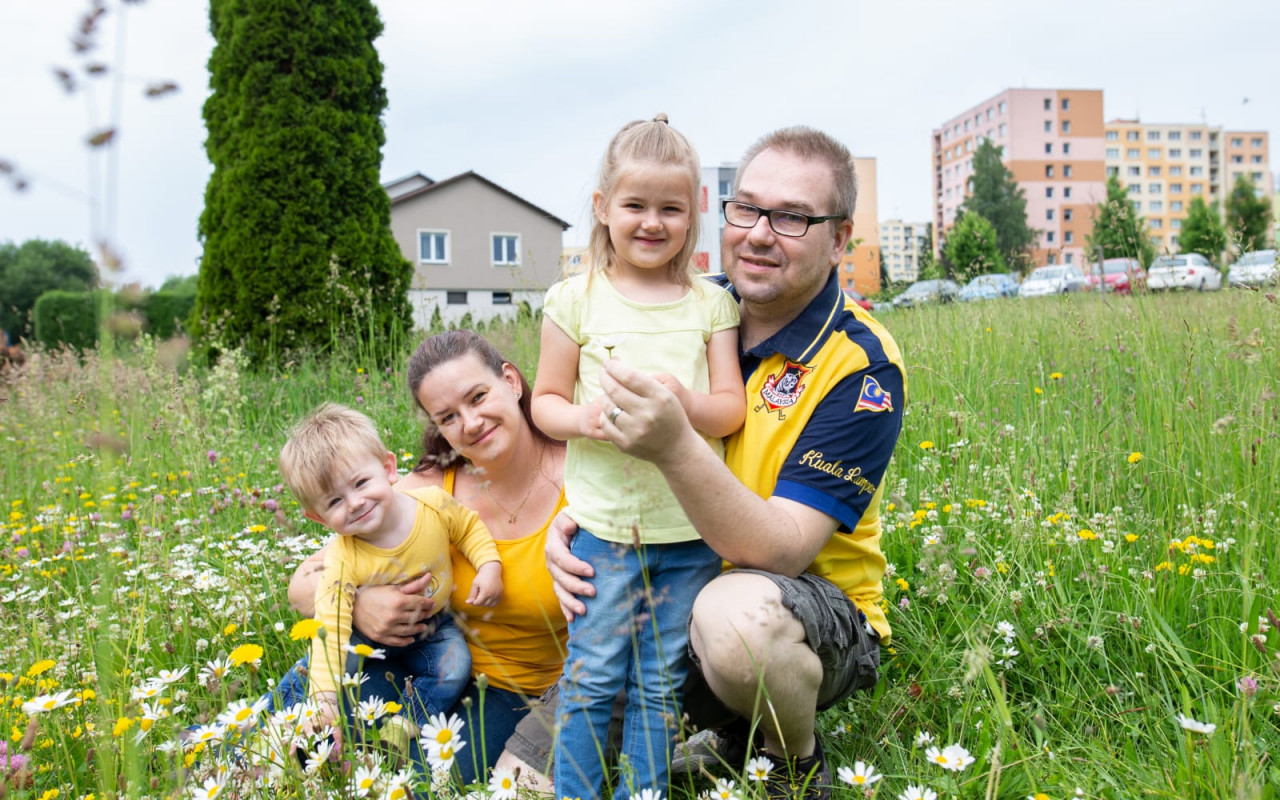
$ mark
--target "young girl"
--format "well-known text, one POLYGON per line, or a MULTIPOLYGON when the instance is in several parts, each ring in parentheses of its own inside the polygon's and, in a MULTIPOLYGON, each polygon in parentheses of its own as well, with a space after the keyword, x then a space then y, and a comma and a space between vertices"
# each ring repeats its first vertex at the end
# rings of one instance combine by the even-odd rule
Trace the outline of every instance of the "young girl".
MULTIPOLYGON (((738 306, 724 289, 691 277, 691 259, 698 237, 699 160, 689 142, 660 115, 652 121, 628 123, 609 143, 593 200, 594 221, 589 243, 590 271, 558 283, 547 293, 532 413, 539 427, 553 437, 569 440, 564 479, 570 514, 579 525, 572 552, 595 567, 595 597, 585 598, 587 613, 570 623, 566 663, 559 687, 559 731, 554 757, 555 796, 594 800, 602 795, 607 730, 614 698, 625 685, 627 692, 622 751, 626 773, 615 784, 614 797, 623 800, 641 788, 667 789, 671 739, 680 716, 677 698, 687 671, 687 624, 696 593, 720 571, 720 559, 700 539, 655 466, 626 456, 605 439, 600 374, 604 360, 615 357, 654 374, 677 395, 695 428, 722 454, 721 438, 740 428, 745 416, 745 398, 737 356, 738 306)), ((625 412, 609 408, 610 421, 625 412)))

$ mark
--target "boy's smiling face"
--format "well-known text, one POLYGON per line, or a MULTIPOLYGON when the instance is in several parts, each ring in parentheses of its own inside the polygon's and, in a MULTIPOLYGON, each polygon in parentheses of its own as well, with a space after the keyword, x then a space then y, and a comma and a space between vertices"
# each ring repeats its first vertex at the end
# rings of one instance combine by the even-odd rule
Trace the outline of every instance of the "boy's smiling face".
POLYGON ((395 507, 396 495, 391 484, 398 478, 395 455, 388 452, 382 459, 366 454, 339 469, 328 492, 312 501, 313 508, 304 512, 307 518, 322 524, 339 535, 359 537, 368 540, 377 540, 395 520, 395 507))

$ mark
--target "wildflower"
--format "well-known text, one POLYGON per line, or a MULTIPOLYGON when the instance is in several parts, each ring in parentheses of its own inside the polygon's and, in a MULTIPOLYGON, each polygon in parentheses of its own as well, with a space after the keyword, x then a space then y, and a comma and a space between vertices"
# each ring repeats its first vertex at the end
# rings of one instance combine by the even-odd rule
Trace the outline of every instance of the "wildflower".
POLYGON ((209 744, 221 741, 225 733, 225 728, 221 725, 210 724, 200 726, 191 731, 189 736, 184 743, 189 748, 204 744, 209 744))
POLYGON ((464 725, 463 720, 456 714, 451 715, 447 720, 443 712, 430 716, 427 723, 422 730, 422 741, 429 748, 435 746, 442 746, 456 742, 464 725))
POLYGON ((930 761, 945 769, 958 772, 963 770, 969 765, 973 763, 974 759, 966 749, 956 743, 940 750, 935 746, 929 747, 926 751, 926 757, 930 761))
POLYGON ((44 659, 36 662, 26 672, 26 677, 33 678, 43 673, 56 666, 56 661, 48 659, 44 659))
POLYGON ((194 800, 212 800, 218 796, 223 787, 222 783, 215 777, 206 778, 202 786, 192 786, 190 790, 190 797, 194 800))
POLYGON ((1059 372, 1054 372, 1049 375, 1050 379, 1055 381, 1063 379, 1063 373, 1059 372))
POLYGON ((225 636, 230 636, 238 629, 238 625, 235 623, 229 623, 223 628, 222 633, 225 636))
POLYGON ((746 773, 749 780, 759 782, 763 782, 767 777, 775 765, 765 756, 758 756, 753 758, 746 764, 746 773))
POLYGON ((22 709, 25 714, 32 715, 43 713, 74 703, 73 690, 66 690, 56 694, 38 696, 23 704, 22 709))
POLYGON ((934 442, 928 440, 924 440, 919 443, 919 448, 926 451, 935 448, 934 442))
POLYGON ((208 662, 201 670, 199 674, 199 679, 202 685, 208 686, 212 683, 221 679, 226 676, 232 665, 229 659, 215 659, 208 662))
MULTIPOLYGON (((630 796, 629 800, 662 800, 662 794, 661 790, 656 790, 649 788, 645 788, 638 793, 630 796)), ((497 798, 495 793, 495 798, 497 798)))
POLYGON ((1043 390, 1040 387, 1036 386, 1038 387, 1034 387, 1034 392, 1037 396, 1043 394, 1043 390))
POLYGON ((184 666, 179 669, 173 671, 161 669, 158 672, 156 680, 166 685, 170 685, 182 679, 190 670, 190 666, 184 666))
POLYGON ((1198 721, 1182 714, 1177 714, 1177 720, 1182 728, 1189 731, 1209 735, 1213 734, 1216 730, 1216 724, 1198 721))
POLYGON ((1250 675, 1246 675, 1239 679, 1236 685, 1238 690, 1248 699, 1253 698, 1257 691, 1258 687, 1258 683, 1256 678, 1250 675))
POLYGON ((492 800, 515 800, 517 793, 517 785, 514 772, 510 768, 502 767, 495 767, 492 772, 488 788, 492 800))
POLYGON ((323 764, 329 760, 334 748, 334 740, 330 737, 326 736, 317 742, 315 750, 308 752, 304 767, 304 771, 308 773, 315 773, 323 764))
POLYGON ((840 780, 855 787, 866 787, 882 779, 882 775, 876 772, 874 768, 859 759, 852 770, 846 766, 839 767, 836 774, 840 780))
POLYGON ((937 800, 937 794, 931 789, 909 784, 904 792, 898 795, 899 800, 937 800))
POLYGON ((112 734, 117 737, 121 736, 133 725, 134 721, 131 717, 123 716, 118 718, 113 728, 112 734))
POLYGON ((317 619, 303 619, 294 624, 290 630, 290 636, 291 640, 313 639, 323 626, 317 619))
POLYGON ((1082 529, 1078 531, 1078 537, 1082 540, 1097 540, 1097 534, 1093 531, 1089 529, 1082 529))
POLYGON ((924 731, 917 731, 915 739, 915 747, 922 747, 933 742, 934 738, 931 733, 924 731))
POLYGON ((1143 459, 1143 453, 1135 451, 1130 453, 1127 458, 1127 462, 1130 464, 1135 464, 1143 459))
POLYGON ((227 658, 235 666, 242 666, 247 663, 255 666, 259 665, 263 656, 264 652, 262 647, 256 644, 244 644, 235 648, 227 658))
POLYGON ((1037 794, 1027 796, 1026 800, 1050 800, 1050 796, 1042 792, 1035 793, 1037 794))
POLYGON ((427 743, 427 759, 433 771, 442 770, 447 774, 452 767, 457 755, 467 744, 465 740, 455 737, 443 745, 433 741, 427 743))
POLYGON ((741 796, 735 789, 735 783, 734 781, 721 778, 717 778, 715 788, 710 794, 711 800, 741 800, 741 796))
POLYGON ((996 626, 996 631, 1007 643, 1012 641, 1016 635, 1015 627, 1010 622, 1001 620, 996 626))
POLYGON ((362 658, 379 659, 377 660, 385 659, 386 655, 385 649, 379 648, 374 648, 366 644, 362 644, 352 645, 348 643, 343 649, 347 652, 358 656, 362 658))
POLYGON ((248 700, 238 700, 231 703, 217 718, 217 722, 223 725, 243 729, 247 728, 255 723, 259 715, 270 703, 270 697, 263 697, 252 703, 248 700))
POLYGON ((358 706, 355 717, 370 726, 387 713, 385 703, 381 698, 373 697, 367 700, 360 700, 358 706))
POLYGON ((380 767, 376 764, 371 765, 361 765, 356 770, 353 781, 353 790, 358 797, 366 797, 368 796, 380 777, 380 767))
POLYGON ((135 688, 131 691, 131 700, 140 701, 150 700, 160 696, 166 687, 165 683, 156 679, 149 679, 140 686, 135 688))
POLYGON ((354 688, 362 685, 369 680, 369 675, 362 671, 356 674, 344 673, 341 680, 341 685, 345 688, 354 688))

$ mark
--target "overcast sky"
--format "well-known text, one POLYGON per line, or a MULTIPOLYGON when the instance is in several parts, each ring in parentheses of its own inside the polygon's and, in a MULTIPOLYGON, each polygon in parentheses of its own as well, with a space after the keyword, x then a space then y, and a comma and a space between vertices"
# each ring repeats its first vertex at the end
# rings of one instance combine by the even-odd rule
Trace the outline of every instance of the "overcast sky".
MULTIPOLYGON (((1009 87, 1104 89, 1105 118, 1136 116, 1147 122, 1192 121, 1280 133, 1280 58, 1271 45, 1280 26, 1280 1, 1263 0, 1211 3, 1200 0, 1074 0, 1063 2, 862 0, 779 3, 750 0, 538 0, 380 0, 385 31, 378 41, 389 99, 382 173, 384 181, 420 171, 437 181, 471 169, 573 224, 565 243, 581 243, 588 199, 600 155, 610 136, 626 121, 666 111, 673 125, 689 136, 707 165, 735 160, 763 132, 794 123, 820 127, 840 138, 859 156, 878 158, 879 218, 929 219, 930 131, 942 121, 1009 87)), ((93 80, 95 91, 69 95, 59 88, 52 68, 84 64, 71 55, 70 38, 88 0, 0 0, 0 161, 11 161, 31 186, 21 194, 0 183, 0 241, 55 237, 87 246, 105 234, 125 257, 125 279, 156 285, 167 275, 195 273, 200 253, 195 231, 209 172, 200 107, 207 93, 206 63, 213 45, 203 0, 157 0, 111 9, 96 59, 122 66, 123 101, 113 108, 110 76, 93 80), (84 140, 114 118, 119 130, 113 158, 91 157, 84 140), (148 83, 174 80, 181 90, 160 100, 141 99, 148 83)))

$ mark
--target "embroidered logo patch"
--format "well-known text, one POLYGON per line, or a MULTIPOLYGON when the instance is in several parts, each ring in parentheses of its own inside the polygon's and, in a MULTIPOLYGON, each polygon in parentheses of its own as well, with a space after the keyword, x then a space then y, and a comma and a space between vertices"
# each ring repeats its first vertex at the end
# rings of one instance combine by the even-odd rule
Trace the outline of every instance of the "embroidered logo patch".
POLYGON ((801 365, 788 361, 780 374, 770 375, 766 380, 760 394, 765 406, 771 411, 776 411, 794 406, 805 388, 802 381, 812 370, 801 365))
POLYGON ((874 377, 868 375, 864 377, 859 399, 855 405, 854 412, 866 410, 874 412, 893 411, 891 394, 883 390, 874 377))

